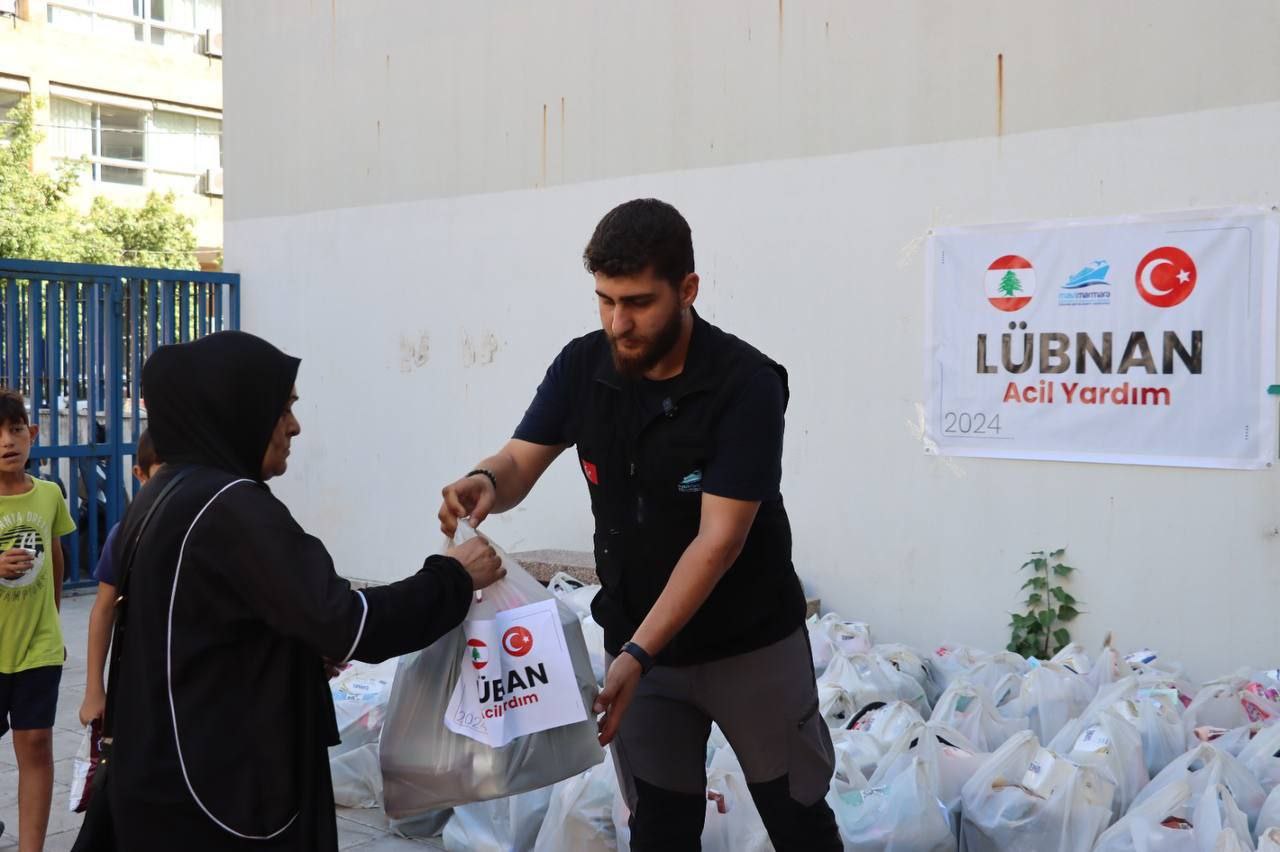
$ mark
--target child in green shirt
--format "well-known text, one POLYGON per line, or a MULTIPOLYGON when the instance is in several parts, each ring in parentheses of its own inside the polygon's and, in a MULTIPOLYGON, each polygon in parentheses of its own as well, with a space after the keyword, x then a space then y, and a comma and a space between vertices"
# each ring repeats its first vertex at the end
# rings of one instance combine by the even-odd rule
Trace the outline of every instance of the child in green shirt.
POLYGON ((0 738, 11 729, 19 776, 19 849, 23 852, 43 849, 51 807, 53 774, 52 732, 65 653, 59 618, 60 595, 64 569, 60 537, 76 530, 61 492, 55 484, 30 477, 25 470, 38 429, 29 422, 22 396, 0 388, 0 738))

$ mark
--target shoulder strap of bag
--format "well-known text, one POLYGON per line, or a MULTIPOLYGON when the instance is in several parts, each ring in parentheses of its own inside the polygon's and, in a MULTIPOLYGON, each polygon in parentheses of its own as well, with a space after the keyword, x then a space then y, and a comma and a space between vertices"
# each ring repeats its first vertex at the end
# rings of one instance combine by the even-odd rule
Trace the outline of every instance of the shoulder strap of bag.
POLYGON ((147 510, 118 568, 117 575, 117 597, 114 608, 115 619, 112 637, 106 701, 102 726, 102 737, 109 742, 111 737, 111 718, 117 692, 116 685, 119 672, 127 610, 129 577, 142 537, 155 513, 167 500, 191 471, 191 467, 183 467, 176 472, 147 510))

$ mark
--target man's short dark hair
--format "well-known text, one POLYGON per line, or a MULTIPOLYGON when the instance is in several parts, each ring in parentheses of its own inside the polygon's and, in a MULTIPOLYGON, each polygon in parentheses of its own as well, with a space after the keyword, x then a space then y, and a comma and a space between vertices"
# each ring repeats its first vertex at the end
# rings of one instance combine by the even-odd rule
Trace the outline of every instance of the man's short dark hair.
POLYGON ((617 206, 601 219, 584 251, 583 258, 586 269, 591 273, 614 277, 638 275, 652 268, 655 275, 677 287, 694 269, 694 255, 689 224, 673 206, 657 199, 636 199, 617 206))
POLYGON ((151 468, 160 462, 152 439, 148 430, 144 430, 138 439, 135 457, 135 464, 145 473, 149 474, 151 468))
POLYGON ((18 393, 6 388, 0 388, 0 426, 8 426, 14 424, 29 425, 30 423, 23 397, 18 393))

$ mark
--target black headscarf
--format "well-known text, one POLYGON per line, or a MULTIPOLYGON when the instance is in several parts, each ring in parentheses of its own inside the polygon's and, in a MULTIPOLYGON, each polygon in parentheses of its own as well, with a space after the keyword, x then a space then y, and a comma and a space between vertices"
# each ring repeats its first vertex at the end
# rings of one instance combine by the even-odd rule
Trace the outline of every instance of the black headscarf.
POLYGON ((218 468, 239 476, 260 480, 262 461, 274 429, 288 401, 301 361, 284 353, 265 340, 244 332, 225 330, 192 342, 162 347, 152 354, 143 367, 142 382, 150 429, 159 458, 167 463, 198 464, 218 468))

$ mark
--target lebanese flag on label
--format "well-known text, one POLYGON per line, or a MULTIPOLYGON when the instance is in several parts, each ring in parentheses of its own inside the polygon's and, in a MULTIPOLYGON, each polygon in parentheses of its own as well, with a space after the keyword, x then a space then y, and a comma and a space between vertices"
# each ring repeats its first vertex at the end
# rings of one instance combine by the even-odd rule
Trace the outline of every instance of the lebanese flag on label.
POLYGON ((1019 310, 1029 304, 1034 294, 1035 286, 1035 273, 1031 263, 1023 257, 1016 255, 1005 255, 993 261, 986 272, 984 284, 985 294, 992 305, 1002 311, 1011 312, 1019 310))
POLYGON ((593 463, 584 459, 582 462, 582 468, 586 477, 591 484, 595 485, 599 485, 599 478, 597 466, 593 463))

